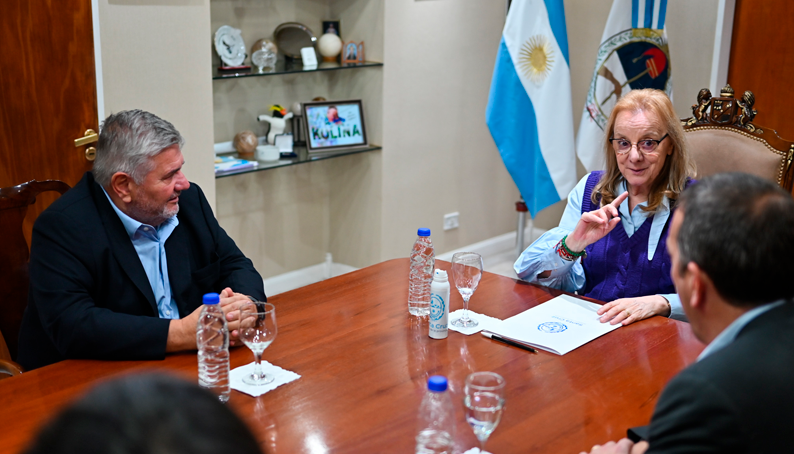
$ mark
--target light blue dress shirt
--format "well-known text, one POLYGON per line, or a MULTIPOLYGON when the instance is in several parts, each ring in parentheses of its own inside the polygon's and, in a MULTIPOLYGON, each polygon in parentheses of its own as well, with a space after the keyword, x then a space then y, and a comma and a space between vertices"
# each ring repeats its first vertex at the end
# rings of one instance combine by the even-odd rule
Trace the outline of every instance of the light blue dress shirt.
POLYGON ((158 309, 159 317, 163 319, 180 319, 177 306, 172 294, 168 273, 165 243, 179 223, 178 218, 174 216, 168 219, 156 228, 152 226, 144 224, 133 219, 124 213, 117 207, 103 188, 105 194, 128 234, 142 264, 152 289, 158 309))
POLYGON ((772 303, 759 306, 748 311, 743 314, 735 320, 718 335, 701 353, 696 361, 700 361, 708 356, 732 343, 736 338, 743 328, 753 320, 764 313, 788 302, 785 300, 780 300, 772 303))
MULTIPOLYGON (((522 253, 514 264, 514 269, 519 277, 526 281, 570 292, 579 292, 585 285, 585 274, 580 260, 571 261, 563 260, 555 250, 556 245, 562 237, 571 233, 581 217, 582 202, 589 173, 583 177, 569 195, 567 204, 559 225, 543 234, 522 253), (538 274, 551 269, 551 275, 547 278, 537 278, 538 274)), ((648 246, 648 259, 652 260, 666 223, 670 215, 669 199, 665 196, 660 207, 654 215, 649 235, 648 246)), ((629 238, 642 226, 648 215, 639 207, 647 206, 647 202, 639 203, 630 214, 628 198, 620 204, 621 224, 629 238)), ((687 321, 678 294, 660 294, 670 303, 671 309, 670 318, 687 321)), ((628 190, 625 181, 621 181, 618 186, 618 194, 628 190)))

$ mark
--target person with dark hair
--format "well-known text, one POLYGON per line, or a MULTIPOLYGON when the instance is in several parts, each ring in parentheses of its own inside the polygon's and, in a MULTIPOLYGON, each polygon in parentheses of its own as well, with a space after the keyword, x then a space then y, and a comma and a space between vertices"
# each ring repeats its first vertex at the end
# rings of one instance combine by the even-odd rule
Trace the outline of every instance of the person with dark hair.
POLYGON ((42 429, 25 452, 27 454, 65 454, 69 453, 98 454, 217 454, 221 453, 258 454, 262 452, 256 439, 244 422, 227 406, 220 403, 214 395, 194 384, 167 375, 130 375, 97 386, 80 399, 63 410, 42 429))
POLYGON ((794 273, 794 198, 771 182, 744 173, 730 173, 711 176, 687 189, 679 200, 679 207, 673 218, 667 246, 673 260, 671 273, 694 334, 707 345, 696 362, 671 380, 659 398, 650 425, 630 430, 633 440, 646 439, 636 444, 628 439, 593 447, 591 454, 630 453, 775 453, 792 452, 789 431, 794 423, 794 394, 789 390, 794 380, 794 288, 789 281, 794 273))
POLYGON ((112 114, 102 125, 93 172, 87 172, 78 184, 58 199, 37 218, 33 229, 29 267, 30 279, 29 301, 21 324, 18 362, 28 370, 69 358, 114 359, 162 359, 167 352, 196 349, 196 327, 203 294, 213 292, 221 293, 221 304, 227 314, 250 297, 265 301, 262 277, 217 222, 201 189, 188 181, 183 173, 182 137, 172 124, 148 112, 133 110, 112 114))
POLYGON ((686 320, 669 274, 670 259, 665 247, 670 218, 679 195, 691 181, 694 171, 694 164, 689 154, 682 126, 667 95, 660 90, 640 89, 631 91, 617 102, 606 125, 603 146, 606 168, 586 175, 571 192, 559 226, 546 232, 524 251, 513 266, 519 278, 607 302, 598 312, 602 322, 629 324, 656 315, 686 320))

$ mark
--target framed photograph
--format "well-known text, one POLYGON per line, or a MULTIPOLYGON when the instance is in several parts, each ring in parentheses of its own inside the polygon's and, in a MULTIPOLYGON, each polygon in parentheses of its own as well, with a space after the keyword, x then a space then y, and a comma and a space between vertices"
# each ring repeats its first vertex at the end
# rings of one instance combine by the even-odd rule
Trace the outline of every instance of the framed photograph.
POLYGON ((344 101, 328 101, 308 102, 302 103, 303 118, 305 119, 306 139, 308 152, 312 153, 338 150, 350 148, 364 147, 368 145, 362 105, 361 100, 346 100, 344 101))
POLYGON ((364 40, 358 44, 358 55, 357 53, 358 61, 359 63, 363 63, 365 60, 364 40))
POLYGON ((335 34, 341 38, 340 20, 328 20, 326 21, 322 21, 322 34, 331 33, 335 34))
POLYGON ((358 43, 351 41, 344 44, 342 51, 342 63, 345 64, 350 63, 357 64, 359 61, 359 54, 358 50, 359 48, 358 43))

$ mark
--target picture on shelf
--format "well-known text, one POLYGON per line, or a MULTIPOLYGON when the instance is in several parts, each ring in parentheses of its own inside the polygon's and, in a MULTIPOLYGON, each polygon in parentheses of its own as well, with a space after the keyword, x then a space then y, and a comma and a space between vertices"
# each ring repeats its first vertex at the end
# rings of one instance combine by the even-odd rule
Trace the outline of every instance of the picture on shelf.
POLYGON ((356 63, 358 60, 358 46, 355 42, 350 42, 345 45, 344 50, 344 63, 356 63))
POLYGON ((364 51, 364 41, 357 43, 355 41, 345 42, 342 52, 342 63, 350 65, 355 64, 359 64, 364 63, 365 58, 364 51))
POLYGON ((303 116, 306 120, 306 127, 307 147, 309 152, 316 152, 367 146, 366 131, 364 122, 362 104, 361 100, 348 100, 346 101, 331 101, 309 102, 303 103, 303 116))
POLYGON ((326 21, 322 21, 322 34, 332 33, 335 34, 341 38, 340 21, 338 20, 330 20, 326 21))

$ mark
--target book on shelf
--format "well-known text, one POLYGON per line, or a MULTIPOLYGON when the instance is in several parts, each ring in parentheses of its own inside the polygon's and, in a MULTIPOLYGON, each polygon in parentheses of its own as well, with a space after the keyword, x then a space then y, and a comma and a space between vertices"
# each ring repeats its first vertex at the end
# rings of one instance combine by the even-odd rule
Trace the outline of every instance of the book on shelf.
POLYGON ((231 173, 258 167, 258 161, 251 161, 230 156, 216 156, 215 161, 215 174, 222 174, 231 173))

